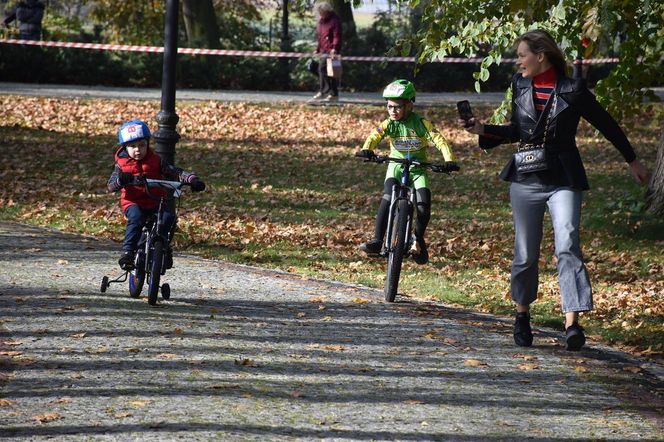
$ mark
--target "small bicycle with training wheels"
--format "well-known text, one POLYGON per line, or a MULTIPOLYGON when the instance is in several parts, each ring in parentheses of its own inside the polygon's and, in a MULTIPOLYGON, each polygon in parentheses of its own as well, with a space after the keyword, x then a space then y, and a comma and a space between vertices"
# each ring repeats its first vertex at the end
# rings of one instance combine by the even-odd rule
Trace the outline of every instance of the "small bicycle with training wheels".
POLYGON ((121 283, 129 280, 129 293, 132 298, 139 298, 146 279, 148 286, 148 303, 156 306, 159 290, 161 289, 162 298, 166 300, 170 299, 170 285, 166 283, 160 286, 160 279, 167 269, 172 267, 172 253, 170 247, 170 243, 174 234, 177 216, 173 223, 173 227, 165 234, 161 233, 164 222, 164 213, 168 205, 181 196, 181 187, 190 184, 174 181, 151 179, 144 179, 145 193, 156 199, 158 198, 150 194, 149 188, 161 188, 167 190, 167 195, 158 197, 159 203, 157 212, 149 217, 142 230, 134 263, 134 269, 125 272, 111 281, 107 276, 102 277, 101 290, 103 294, 112 283, 121 283))
POLYGON ((380 256, 388 257, 387 273, 384 291, 384 297, 387 302, 394 302, 396 296, 403 259, 416 241, 413 231, 413 222, 415 214, 416 200, 416 195, 410 184, 411 178, 411 167, 425 168, 440 173, 449 173, 460 170, 456 163, 439 164, 429 163, 414 159, 404 158, 394 158, 387 156, 376 156, 364 161, 378 163, 393 162, 400 163, 402 167, 401 181, 393 186, 392 191, 385 239, 380 256))

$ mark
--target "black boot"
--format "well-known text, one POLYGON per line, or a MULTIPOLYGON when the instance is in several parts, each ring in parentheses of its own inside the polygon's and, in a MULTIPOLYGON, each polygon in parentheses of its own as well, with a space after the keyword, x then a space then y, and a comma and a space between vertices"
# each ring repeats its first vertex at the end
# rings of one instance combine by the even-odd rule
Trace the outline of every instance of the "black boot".
POLYGON ((573 324, 566 328, 566 350, 571 351, 577 351, 581 349, 584 345, 586 340, 583 329, 576 321, 573 324))
POLYGON ((533 338, 532 330, 530 324, 530 317, 528 312, 521 312, 516 315, 513 334, 515 343, 516 345, 524 347, 528 347, 532 346, 533 338))
POLYGON ((424 238, 417 238, 415 242, 416 247, 416 251, 412 254, 415 261, 418 265, 422 265, 427 264, 429 260, 429 256, 427 247, 424 238))
POLYGON ((382 248, 382 241, 377 239, 373 239, 361 245, 360 248, 362 251, 370 255, 375 255, 380 253, 382 248))

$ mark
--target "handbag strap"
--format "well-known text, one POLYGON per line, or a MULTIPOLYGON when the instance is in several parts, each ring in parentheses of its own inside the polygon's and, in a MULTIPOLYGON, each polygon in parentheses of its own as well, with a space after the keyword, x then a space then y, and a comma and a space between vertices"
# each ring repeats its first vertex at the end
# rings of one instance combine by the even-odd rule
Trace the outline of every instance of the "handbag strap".
POLYGON ((547 115, 547 119, 545 124, 542 147, 546 148, 546 140, 552 114, 555 110, 557 103, 557 95, 554 90, 553 95, 553 101, 551 106, 547 115))
POLYGON ((547 135, 552 115, 557 105, 557 95, 554 91, 551 105, 548 109, 544 131, 543 140, 542 144, 526 143, 521 142, 518 147, 516 151, 529 150, 535 148, 546 148, 546 143, 547 135))

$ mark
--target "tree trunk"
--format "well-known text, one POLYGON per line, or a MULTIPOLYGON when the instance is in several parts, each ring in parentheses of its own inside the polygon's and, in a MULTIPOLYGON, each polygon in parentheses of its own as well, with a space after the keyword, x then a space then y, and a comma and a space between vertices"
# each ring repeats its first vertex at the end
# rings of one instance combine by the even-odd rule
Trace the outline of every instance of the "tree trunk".
POLYGON ((346 0, 332 0, 330 3, 338 16, 339 16, 342 23, 342 48, 343 46, 342 53, 350 53, 348 49, 354 46, 353 42, 357 39, 357 34, 356 25, 354 20, 351 2, 347 2, 346 0))
POLYGON ((648 210, 655 214, 664 217, 664 132, 660 140, 656 162, 652 174, 646 195, 646 199, 648 210))
POLYGON ((188 44, 193 47, 220 48, 220 35, 212 0, 183 0, 182 5, 184 21, 188 44))

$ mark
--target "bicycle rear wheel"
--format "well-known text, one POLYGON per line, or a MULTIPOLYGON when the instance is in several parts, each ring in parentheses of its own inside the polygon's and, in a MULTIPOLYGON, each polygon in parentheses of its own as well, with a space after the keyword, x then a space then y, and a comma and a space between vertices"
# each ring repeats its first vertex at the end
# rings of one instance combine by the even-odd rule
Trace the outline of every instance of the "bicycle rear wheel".
POLYGON ((159 289, 159 285, 162 268, 164 250, 163 249, 163 242, 160 240, 155 240, 152 247, 151 256, 148 292, 148 303, 151 305, 156 305, 159 289))
POLYGON ((391 249, 388 257, 387 274, 384 294, 386 302, 394 302, 397 292, 402 263, 405 252, 405 248, 409 208, 407 200, 399 200, 397 204, 396 213, 394 217, 395 222, 392 231, 390 242, 391 249))

